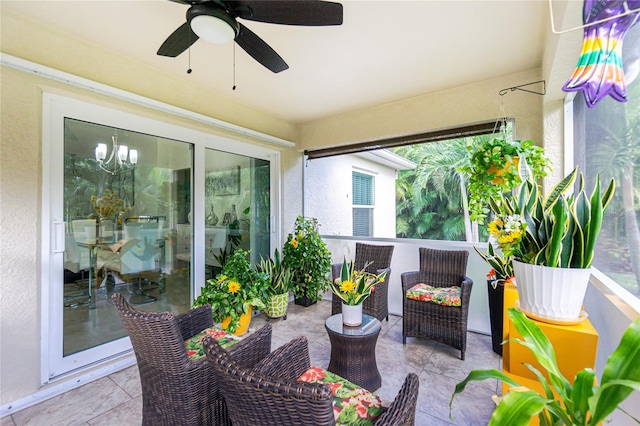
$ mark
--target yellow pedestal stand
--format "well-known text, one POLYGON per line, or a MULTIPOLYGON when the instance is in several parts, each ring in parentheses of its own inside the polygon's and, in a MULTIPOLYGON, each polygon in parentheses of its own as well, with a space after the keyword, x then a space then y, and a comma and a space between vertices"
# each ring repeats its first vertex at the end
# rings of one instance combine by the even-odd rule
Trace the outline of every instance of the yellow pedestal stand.
MULTIPOLYGON (((559 368, 563 375, 573 384, 576 373, 584 368, 595 368, 595 363, 598 339, 598 335, 595 329, 587 318, 576 325, 557 325, 534 320, 553 344, 559 368)), ((508 342, 503 345, 503 372, 523 385, 544 395, 542 387, 538 383, 536 376, 523 363, 529 363, 541 371, 543 370, 529 349, 515 342, 508 342)), ((517 289, 512 283, 505 285, 504 298, 504 321, 503 334, 504 340, 521 337, 507 314, 508 308, 515 307, 518 298, 517 289)), ((503 383, 503 395, 509 391, 509 385, 503 383)), ((538 424, 537 417, 530 424, 538 424)))

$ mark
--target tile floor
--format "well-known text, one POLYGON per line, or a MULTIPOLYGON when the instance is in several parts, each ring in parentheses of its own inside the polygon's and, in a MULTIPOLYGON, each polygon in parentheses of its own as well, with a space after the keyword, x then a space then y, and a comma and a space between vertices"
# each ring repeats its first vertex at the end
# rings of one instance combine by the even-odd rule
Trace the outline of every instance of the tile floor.
MULTIPOLYGON (((491 337, 474 333, 468 334, 468 347, 465 361, 459 360, 459 352, 445 345, 423 339, 408 338, 406 346, 402 344, 402 323, 400 317, 390 315, 389 322, 385 321, 376 346, 377 363, 382 377, 382 386, 376 393, 386 400, 393 400, 407 373, 414 372, 420 376, 420 388, 416 417, 416 425, 487 425, 494 406, 491 396, 498 391, 498 383, 494 381, 470 384, 465 392, 454 401, 452 421, 449 417, 449 401, 455 385, 472 369, 501 368, 501 358, 491 351, 491 337)), ((141 424, 141 390, 137 368, 133 366, 1 419, 0 426, 19 425, 99 425, 120 426, 141 424)), ((301 334, 308 337, 312 364, 327 368, 330 355, 330 345, 323 321, 330 315, 331 305, 330 301, 321 301, 307 309, 290 303, 287 319, 274 319, 270 321, 273 327, 273 349, 301 334)), ((265 315, 258 315, 252 319, 251 329, 255 330, 266 322, 265 315)))

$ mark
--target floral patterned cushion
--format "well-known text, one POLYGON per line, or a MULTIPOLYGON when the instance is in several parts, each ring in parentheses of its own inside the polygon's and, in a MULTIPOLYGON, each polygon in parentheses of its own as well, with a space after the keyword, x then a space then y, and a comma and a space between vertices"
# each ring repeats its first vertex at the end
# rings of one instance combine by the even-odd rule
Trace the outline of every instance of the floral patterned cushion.
POLYGON ((315 367, 311 367, 297 380, 312 383, 321 383, 329 386, 334 397, 334 416, 336 425, 343 425, 362 426, 373 425, 377 419, 386 410, 381 404, 381 398, 366 390, 331 372, 315 367))
POLYGON ((461 306, 461 287, 457 286, 447 287, 434 287, 427 284, 420 283, 410 288, 406 293, 406 298, 419 301, 431 302, 445 306, 461 306))
POLYGON ((185 346, 189 360, 194 361, 199 359, 205 356, 202 342, 205 336, 212 336, 223 348, 227 348, 241 339, 218 328, 213 327, 204 330, 191 338, 184 341, 185 346))

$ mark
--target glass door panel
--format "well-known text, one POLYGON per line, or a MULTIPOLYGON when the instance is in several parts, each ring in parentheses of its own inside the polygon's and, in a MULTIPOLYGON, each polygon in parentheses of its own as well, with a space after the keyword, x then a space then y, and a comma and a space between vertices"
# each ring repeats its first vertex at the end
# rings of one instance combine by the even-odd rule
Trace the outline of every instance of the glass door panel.
POLYGON ((205 154, 205 207, 204 222, 205 236, 204 241, 205 279, 213 278, 219 273, 226 257, 238 247, 250 252, 251 263, 259 262, 261 256, 270 257, 270 161, 211 149, 206 149, 205 154))
POLYGON ((190 308, 192 298, 190 271, 192 227, 189 223, 193 153, 192 144, 69 118, 64 118, 64 213, 65 231, 63 293, 63 356, 67 357, 126 337, 126 332, 109 297, 119 291, 137 309, 143 310, 184 312, 190 308))

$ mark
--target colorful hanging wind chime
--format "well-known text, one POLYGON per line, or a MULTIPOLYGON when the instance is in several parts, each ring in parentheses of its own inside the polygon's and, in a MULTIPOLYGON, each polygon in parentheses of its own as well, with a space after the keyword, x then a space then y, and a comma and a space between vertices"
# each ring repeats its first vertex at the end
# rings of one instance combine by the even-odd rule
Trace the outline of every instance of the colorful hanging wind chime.
POLYGON ((623 40, 628 31, 638 20, 640 16, 640 0, 584 0, 583 17, 584 28, 582 52, 573 74, 563 87, 565 92, 582 91, 588 107, 592 108, 601 100, 608 95, 621 102, 627 102, 627 92, 623 69, 622 52, 623 40))

